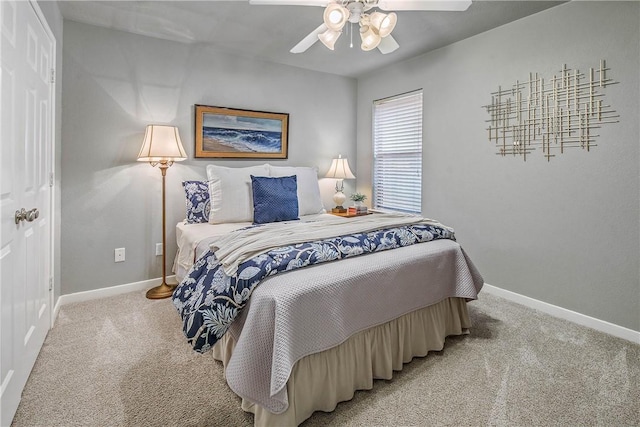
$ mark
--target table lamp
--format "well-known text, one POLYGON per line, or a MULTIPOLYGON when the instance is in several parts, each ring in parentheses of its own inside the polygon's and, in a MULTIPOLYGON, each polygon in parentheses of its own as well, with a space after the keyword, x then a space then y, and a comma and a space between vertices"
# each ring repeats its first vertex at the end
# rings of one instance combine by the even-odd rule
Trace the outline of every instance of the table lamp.
POLYGON ((344 186, 343 179, 354 179, 356 178, 350 170, 347 158, 343 158, 340 154, 339 157, 332 160, 331 166, 325 177, 337 179, 335 188, 336 192, 333 197, 334 202, 336 203, 336 207, 332 209, 332 213, 346 213, 347 209, 342 206, 347 197, 343 194, 344 186))

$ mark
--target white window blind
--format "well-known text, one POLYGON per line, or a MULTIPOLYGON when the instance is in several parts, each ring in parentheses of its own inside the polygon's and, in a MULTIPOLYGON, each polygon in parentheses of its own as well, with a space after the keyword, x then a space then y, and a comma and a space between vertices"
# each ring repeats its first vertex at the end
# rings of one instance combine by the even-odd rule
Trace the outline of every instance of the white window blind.
POLYGON ((384 209, 412 213, 421 213, 422 177, 422 124, 423 96, 422 90, 375 101, 373 107, 373 146, 374 156, 373 189, 373 208, 384 209))

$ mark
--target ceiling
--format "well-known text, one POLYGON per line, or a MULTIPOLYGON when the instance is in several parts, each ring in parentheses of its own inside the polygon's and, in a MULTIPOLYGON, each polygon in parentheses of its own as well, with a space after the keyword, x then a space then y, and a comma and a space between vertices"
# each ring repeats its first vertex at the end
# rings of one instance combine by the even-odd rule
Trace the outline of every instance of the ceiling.
POLYGON ((266 6, 250 5, 248 0, 215 1, 59 1, 60 9, 66 19, 158 38, 186 43, 204 43, 236 54, 307 69, 351 77, 355 77, 398 61, 416 56, 563 3, 563 1, 497 1, 475 0, 468 10, 463 12, 410 11, 398 12, 398 23, 392 34, 401 47, 394 52, 384 56, 377 50, 361 52, 357 28, 354 34, 354 47, 349 49, 349 36, 344 32, 332 52, 319 42, 303 53, 293 54, 288 51, 308 34, 322 23, 324 8, 308 6, 266 6))

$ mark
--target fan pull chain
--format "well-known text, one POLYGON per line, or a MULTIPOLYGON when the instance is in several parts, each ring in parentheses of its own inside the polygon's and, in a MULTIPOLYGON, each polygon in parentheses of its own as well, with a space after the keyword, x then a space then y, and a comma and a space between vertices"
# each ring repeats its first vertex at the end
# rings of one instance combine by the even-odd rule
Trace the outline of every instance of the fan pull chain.
POLYGON ((350 48, 353 48, 353 23, 350 23, 348 29, 350 36, 350 48))

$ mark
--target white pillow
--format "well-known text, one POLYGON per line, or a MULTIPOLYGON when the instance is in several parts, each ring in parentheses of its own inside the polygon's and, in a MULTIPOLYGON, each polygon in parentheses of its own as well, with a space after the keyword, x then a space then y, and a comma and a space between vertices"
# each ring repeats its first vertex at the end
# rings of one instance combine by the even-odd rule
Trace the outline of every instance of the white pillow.
POLYGON ((267 165, 270 169, 270 177, 280 177, 297 175, 297 189, 299 216, 306 215, 316 214, 325 212, 321 198, 318 181, 317 172, 316 168, 304 167, 282 167, 267 165))
POLYGON ((265 164, 263 165, 241 168, 232 168, 214 165, 208 165, 206 169, 209 182, 210 202, 211 206, 209 220, 210 224, 242 222, 253 222, 253 199, 250 176, 269 176, 269 166, 265 164))

